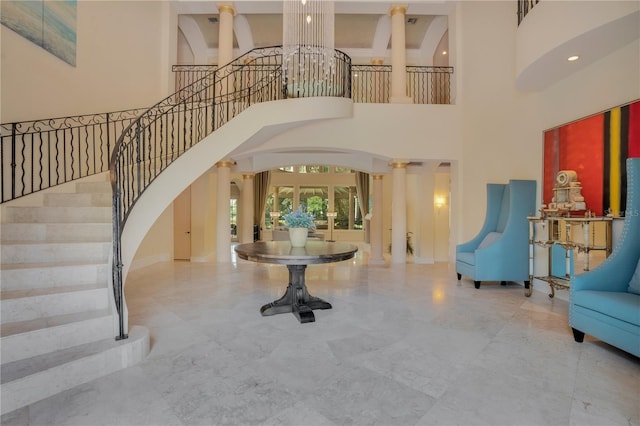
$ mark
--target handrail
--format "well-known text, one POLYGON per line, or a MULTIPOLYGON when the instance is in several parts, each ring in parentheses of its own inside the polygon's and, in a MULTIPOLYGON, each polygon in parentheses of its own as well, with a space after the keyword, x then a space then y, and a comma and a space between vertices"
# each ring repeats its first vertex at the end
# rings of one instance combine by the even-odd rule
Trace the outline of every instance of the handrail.
POLYGON ((330 82, 319 84, 311 79, 300 85, 283 80, 281 68, 282 58, 282 47, 256 48, 231 62, 212 71, 150 108, 126 128, 118 140, 110 161, 111 181, 113 192, 113 239, 114 243, 113 280, 114 298, 119 317, 119 339, 126 338, 123 319, 121 235, 129 215, 139 198, 159 174, 186 151, 254 103, 293 97, 320 96, 330 96, 351 97, 350 76, 350 58, 342 52, 335 50, 335 69, 330 82))

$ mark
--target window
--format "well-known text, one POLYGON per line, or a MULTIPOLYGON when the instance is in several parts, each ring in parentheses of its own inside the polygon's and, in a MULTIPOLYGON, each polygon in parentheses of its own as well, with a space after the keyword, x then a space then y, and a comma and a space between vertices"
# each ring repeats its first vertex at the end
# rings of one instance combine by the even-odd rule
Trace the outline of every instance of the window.
POLYGON ((232 238, 238 237, 237 236, 237 199, 230 199, 230 220, 231 234, 232 238))
POLYGON ((307 212, 311 214, 315 217, 315 224, 317 229, 328 229, 327 214, 329 201, 328 194, 328 187, 319 187, 301 186, 299 196, 299 205, 307 212))
POLYGON ((311 165, 307 165, 305 166, 299 166, 298 171, 300 173, 328 173, 330 169, 326 166, 311 165))
POLYGON ((282 215, 291 212, 293 209, 293 204, 294 188, 291 186, 280 186, 276 187, 270 187, 269 194, 266 202, 265 213, 265 225, 267 229, 272 229, 281 225, 284 225, 282 215), (280 212, 280 216, 278 219, 278 223, 272 223, 271 213, 276 211, 280 212))
POLYGON ((362 216, 357 196, 356 186, 334 186, 334 208, 337 213, 337 216, 334 221, 334 229, 355 230, 353 229, 359 230, 363 229, 362 224, 362 216))

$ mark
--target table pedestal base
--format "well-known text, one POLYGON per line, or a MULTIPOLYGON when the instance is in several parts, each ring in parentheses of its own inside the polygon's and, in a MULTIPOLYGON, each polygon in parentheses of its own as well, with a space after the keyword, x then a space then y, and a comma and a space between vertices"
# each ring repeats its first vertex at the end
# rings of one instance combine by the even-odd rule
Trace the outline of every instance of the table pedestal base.
POLYGON ((331 304, 319 298, 310 295, 306 287, 305 280, 305 275, 306 265, 287 265, 289 272, 289 283, 285 294, 279 299, 261 307, 260 311, 263 316, 267 316, 284 313, 293 313, 298 319, 300 323, 315 322, 315 317, 312 311, 316 309, 332 309, 331 304))

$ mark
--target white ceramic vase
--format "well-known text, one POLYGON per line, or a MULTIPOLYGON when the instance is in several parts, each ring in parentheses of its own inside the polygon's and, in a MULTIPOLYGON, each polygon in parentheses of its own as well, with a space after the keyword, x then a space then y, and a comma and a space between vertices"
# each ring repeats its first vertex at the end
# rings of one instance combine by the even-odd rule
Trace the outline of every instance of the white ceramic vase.
POLYGON ((308 228, 289 228, 289 234, 290 242, 292 247, 304 247, 308 236, 308 228))

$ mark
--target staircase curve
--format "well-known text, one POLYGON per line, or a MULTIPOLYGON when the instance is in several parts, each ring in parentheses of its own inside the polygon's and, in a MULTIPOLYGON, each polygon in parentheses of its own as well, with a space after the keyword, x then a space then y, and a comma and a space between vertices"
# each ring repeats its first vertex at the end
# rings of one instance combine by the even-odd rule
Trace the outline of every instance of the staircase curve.
POLYGON ((320 63, 312 54, 300 53, 305 59, 303 68, 290 69, 287 75, 282 75, 282 47, 254 49, 187 86, 150 108, 126 128, 117 143, 110 160, 110 174, 113 196, 113 259, 112 282, 114 302, 119 319, 117 340, 127 338, 127 315, 123 289, 129 268, 138 247, 155 220, 178 195, 201 175, 235 149, 245 144, 258 144, 288 129, 314 121, 352 117, 353 103, 351 99, 351 59, 342 52, 335 50, 332 74, 326 75, 314 68, 320 63))

